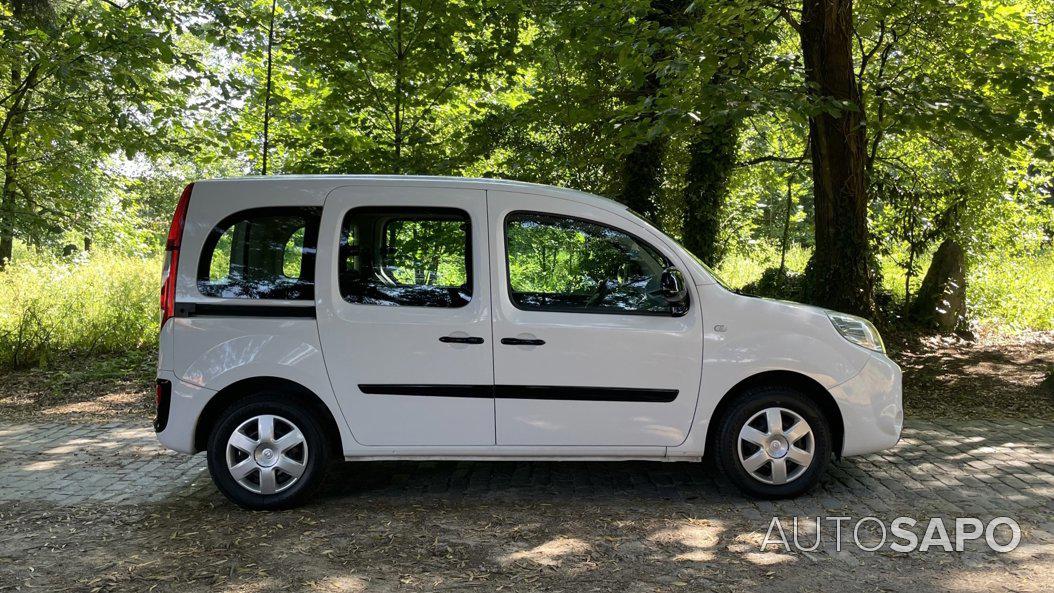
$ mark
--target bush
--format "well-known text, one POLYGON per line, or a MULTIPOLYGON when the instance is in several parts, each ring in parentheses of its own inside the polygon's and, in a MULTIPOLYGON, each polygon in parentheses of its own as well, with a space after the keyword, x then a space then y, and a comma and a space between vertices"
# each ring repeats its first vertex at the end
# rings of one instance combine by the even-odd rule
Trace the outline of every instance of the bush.
MULTIPOLYGON (((772 274, 777 274, 780 260, 780 252, 778 246, 764 242, 759 242, 751 246, 749 253, 730 253, 721 262, 716 271, 721 279, 730 286, 738 289, 759 281, 768 269, 776 268, 772 274)), ((811 249, 805 248, 793 243, 788 249, 786 257, 786 273, 792 276, 802 273, 811 255, 811 249)))
POLYGON ((45 364, 58 353, 90 354, 104 352, 122 352, 154 344, 157 337, 159 316, 158 299, 161 266, 159 257, 145 258, 97 252, 70 260, 58 260, 46 255, 24 254, 0 274, 0 369, 45 364))
POLYGON ((805 273, 785 272, 781 274, 778 267, 765 269, 758 281, 745 285, 742 289, 743 293, 769 298, 801 302, 805 301, 805 273))

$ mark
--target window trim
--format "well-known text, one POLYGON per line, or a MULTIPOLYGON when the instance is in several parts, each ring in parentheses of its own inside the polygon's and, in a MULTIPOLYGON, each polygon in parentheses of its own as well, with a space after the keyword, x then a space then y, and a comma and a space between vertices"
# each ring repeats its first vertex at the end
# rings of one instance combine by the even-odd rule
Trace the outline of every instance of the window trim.
POLYGON ((224 217, 208 232, 198 255, 198 263, 195 281, 195 288, 202 297, 234 301, 262 301, 315 302, 316 293, 317 269, 316 270, 318 242, 322 211, 322 207, 306 206, 268 206, 239 210, 224 217), (291 299, 275 298, 257 298, 245 296, 235 297, 209 294, 202 288, 212 284, 209 280, 213 255, 217 244, 227 230, 234 222, 251 217, 277 217, 279 216, 301 216, 305 221, 301 268, 301 276, 308 270, 310 274, 310 293, 302 298, 291 299))
POLYGON ((667 259, 669 264, 679 270, 671 258, 662 251, 636 234, 619 227, 575 215, 521 209, 511 211, 506 214, 502 223, 502 238, 504 246, 504 262, 506 278, 506 296, 511 304, 519 310, 533 312, 572 313, 599 315, 625 315, 663 317, 683 317, 691 311, 691 294, 690 289, 685 302, 685 308, 683 312, 665 311, 617 311, 591 308, 532 306, 526 306, 518 304, 513 297, 514 293, 511 284, 511 277, 508 230, 510 218, 519 215, 532 215, 553 218, 565 218, 609 229, 626 235, 638 242, 652 249, 667 259))
MULTIPOLYGON (((346 304, 381 307, 409 307, 427 309, 457 309, 465 307, 472 303, 476 294, 473 251, 473 223, 471 213, 462 208, 450 206, 365 205, 353 207, 344 212, 341 218, 336 246, 336 261, 337 267, 335 281, 337 292, 346 304), (465 284, 470 288, 469 298, 460 304, 440 307, 425 305, 364 303, 350 300, 346 296, 340 281, 341 249, 349 218, 356 212, 374 213, 380 215, 391 214, 395 219, 402 215, 402 219, 412 219, 434 220, 437 215, 468 223, 469 227, 465 235, 464 255, 466 274, 465 284)), ((385 222, 379 232, 384 233, 390 220, 385 222)), ((413 287, 419 285, 397 285, 404 287, 413 287)), ((448 289, 455 287, 437 287, 448 289)))

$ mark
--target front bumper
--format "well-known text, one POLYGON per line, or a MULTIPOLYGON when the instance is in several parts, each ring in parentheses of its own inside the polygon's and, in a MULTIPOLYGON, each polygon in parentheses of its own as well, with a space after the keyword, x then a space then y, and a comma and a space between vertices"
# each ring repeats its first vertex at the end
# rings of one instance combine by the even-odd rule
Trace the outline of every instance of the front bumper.
POLYGON ((179 379, 170 371, 162 371, 157 378, 170 381, 171 389, 167 422, 157 434, 158 440, 167 448, 183 453, 196 453, 195 442, 195 433, 198 420, 204 407, 215 393, 215 391, 190 384, 179 379))
POLYGON ((840 409, 844 426, 842 456, 871 453, 892 447, 899 441, 903 425, 902 374, 900 367, 886 356, 876 354, 871 356, 862 370, 854 377, 834 387, 830 391, 840 409))

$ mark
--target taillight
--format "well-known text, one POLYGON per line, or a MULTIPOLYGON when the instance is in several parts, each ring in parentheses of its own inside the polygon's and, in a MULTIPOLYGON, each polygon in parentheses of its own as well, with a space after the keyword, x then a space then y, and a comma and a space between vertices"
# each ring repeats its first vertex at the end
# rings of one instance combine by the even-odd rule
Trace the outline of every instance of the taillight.
POLYGON ((193 183, 186 186, 177 204, 171 224, 166 244, 166 259, 163 271, 160 305, 162 313, 161 326, 163 327, 166 321, 174 315, 179 254, 188 206, 193 187, 193 183))

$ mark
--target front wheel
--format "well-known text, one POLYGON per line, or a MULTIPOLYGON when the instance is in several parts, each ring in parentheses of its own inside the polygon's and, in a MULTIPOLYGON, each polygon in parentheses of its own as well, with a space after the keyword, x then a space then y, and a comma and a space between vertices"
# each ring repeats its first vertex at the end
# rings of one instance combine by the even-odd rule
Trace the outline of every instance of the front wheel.
POLYGON ((829 460, 832 449, 829 425, 821 410, 811 398, 795 390, 786 388, 765 387, 749 391, 732 405, 721 421, 715 443, 717 461, 727 476, 744 491, 757 497, 774 499, 795 497, 809 490, 817 483, 829 460))
POLYGON ((238 505, 252 510, 273 510, 292 507, 306 500, 320 486, 328 461, 328 449, 321 426, 313 413, 280 394, 262 394, 235 402, 222 414, 212 430, 207 449, 208 467, 214 482, 221 492, 238 505))

